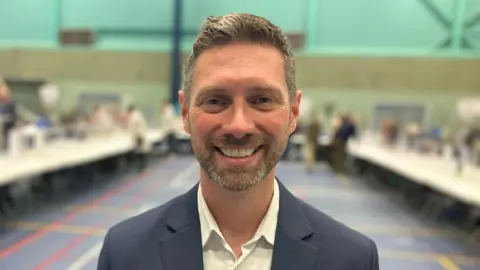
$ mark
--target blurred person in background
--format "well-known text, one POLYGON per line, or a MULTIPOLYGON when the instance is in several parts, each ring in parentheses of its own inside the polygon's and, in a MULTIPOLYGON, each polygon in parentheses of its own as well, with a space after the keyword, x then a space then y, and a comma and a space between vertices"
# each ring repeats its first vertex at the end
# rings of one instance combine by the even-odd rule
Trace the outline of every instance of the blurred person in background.
POLYGON ((52 127, 53 125, 52 121, 51 120, 46 113, 42 112, 37 115, 36 124, 36 126, 41 129, 47 129, 52 127))
POLYGON ((10 131, 14 128, 17 120, 16 105, 11 99, 11 95, 10 90, 5 82, 1 76, 0 78, 0 129, 1 131, 0 150, 6 150, 9 146, 9 135, 10 131))
POLYGON ((160 128, 167 130, 167 140, 169 148, 169 152, 173 152, 173 150, 175 147, 175 139, 176 117, 176 113, 175 108, 172 103, 168 100, 164 100, 162 104, 161 110, 160 121, 159 126, 160 124, 160 128))
POLYGON ((391 146, 395 145, 397 141, 398 137, 399 130, 398 126, 393 118, 390 117, 383 120, 381 131, 382 135, 382 142, 384 145, 391 146))
POLYGON ((147 123, 144 117, 142 112, 133 105, 130 105, 127 110, 127 118, 128 116, 127 125, 127 129, 135 143, 135 148, 134 152, 136 161, 138 163, 139 169, 143 169, 147 166, 146 154, 148 151, 148 144, 146 139, 148 128, 147 123))
POLYGON ((466 149, 467 155, 466 153, 467 159, 468 161, 474 163, 475 165, 479 165, 480 159, 480 124, 478 123, 474 123, 469 129, 466 135, 465 134, 465 139, 464 144, 466 149))
POLYGON ((310 111, 310 117, 307 124, 306 141, 305 148, 306 146, 306 170, 309 174, 312 172, 315 166, 316 160, 316 153, 318 142, 319 135, 321 134, 321 124, 318 116, 315 110, 310 111))
POLYGON ((345 164, 348 156, 346 147, 347 147, 348 142, 351 138, 356 136, 356 125, 352 116, 353 115, 346 113, 348 114, 341 115, 338 120, 336 129, 334 129, 334 139, 331 147, 332 151, 331 156, 331 162, 332 168, 336 173, 341 174, 346 174, 345 164))
POLYGON ((405 129, 407 148, 410 149, 414 149, 416 145, 416 141, 421 132, 421 129, 419 124, 415 122, 411 122, 406 125, 405 129))
POLYGON ((164 100, 162 104, 161 110, 160 121, 160 126, 162 127, 169 128, 173 127, 176 116, 175 108, 171 103, 169 100, 164 100))
POLYGON ((94 108, 91 118, 90 124, 94 127, 96 131, 100 131, 102 133, 107 132, 107 133, 112 131, 115 130, 115 120, 113 116, 109 110, 108 106, 104 104, 100 105, 95 105, 94 108))
POLYGON ((12 130, 19 124, 35 123, 37 118, 35 114, 29 111, 19 104, 12 99, 10 90, 7 84, 4 79, 0 75, 0 140, 0 150, 6 150, 9 146, 9 135, 12 130))
POLYGON ((114 102, 108 106, 108 110, 112 118, 114 125, 116 129, 122 127, 122 116, 123 114, 122 107, 119 102, 114 102))

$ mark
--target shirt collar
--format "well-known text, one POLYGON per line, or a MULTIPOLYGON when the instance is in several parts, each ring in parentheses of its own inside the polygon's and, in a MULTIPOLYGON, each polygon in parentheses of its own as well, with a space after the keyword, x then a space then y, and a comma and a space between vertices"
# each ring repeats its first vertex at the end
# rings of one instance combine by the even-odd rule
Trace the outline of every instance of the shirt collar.
MULTIPOLYGON (((261 223, 252 239, 248 242, 254 242, 263 237, 269 244, 274 245, 278 217, 279 205, 279 187, 276 179, 275 178, 274 187, 274 193, 268 209, 261 223)), ((204 247, 214 232, 223 239, 223 237, 217 223, 209 210, 205 200, 201 191, 201 187, 199 184, 197 198, 202 240, 202 247, 204 247)))

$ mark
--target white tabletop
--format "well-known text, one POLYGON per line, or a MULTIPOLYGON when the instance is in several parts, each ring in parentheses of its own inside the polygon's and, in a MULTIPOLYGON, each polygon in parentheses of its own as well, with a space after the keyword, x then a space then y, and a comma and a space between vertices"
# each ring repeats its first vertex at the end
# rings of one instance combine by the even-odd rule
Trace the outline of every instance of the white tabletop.
MULTIPOLYGON (((94 137, 90 137, 83 141, 67 140, 61 140, 50 144, 40 149, 27 151, 16 156, 6 155, 0 155, 0 186, 13 182, 19 179, 41 174, 46 172, 59 170, 63 168, 71 167, 122 154, 132 150, 135 146, 135 142, 129 134, 117 132, 117 133, 98 135, 94 137)), ((163 140, 168 131, 161 129, 148 130, 147 141, 151 144, 163 140)))
POLYGON ((351 155, 367 160, 380 166, 395 172, 421 184, 429 187, 447 195, 469 204, 480 206, 480 169, 470 166, 466 166, 461 174, 457 175, 455 161, 452 159, 438 156, 428 155, 424 155, 397 148, 390 148, 373 142, 359 141, 351 141, 348 146, 348 150, 351 155))

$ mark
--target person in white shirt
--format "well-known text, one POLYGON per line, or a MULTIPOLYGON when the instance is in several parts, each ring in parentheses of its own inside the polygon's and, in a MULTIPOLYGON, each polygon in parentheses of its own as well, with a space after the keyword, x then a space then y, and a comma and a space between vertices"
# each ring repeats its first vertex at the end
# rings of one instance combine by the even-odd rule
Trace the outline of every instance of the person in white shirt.
POLYGON ((166 101, 162 104, 160 119, 160 127, 169 129, 173 127, 175 123, 176 114, 175 112, 175 108, 170 102, 166 101))
POLYGON ((285 149, 289 135, 295 130, 302 93, 296 87, 293 51, 281 29, 264 18, 250 14, 237 13, 216 17, 209 17, 202 27, 193 47, 193 52, 185 63, 183 89, 178 93, 185 132, 190 133, 193 152, 200 166, 200 182, 189 191, 156 208, 111 227, 105 238, 98 262, 98 270, 128 270, 132 269, 153 270, 223 270, 227 269, 246 270, 314 270, 379 270, 376 244, 372 240, 334 220, 291 194, 276 176, 276 167, 285 149))
POLYGON ((175 143, 176 142, 175 137, 176 128, 177 120, 177 116, 175 111, 175 107, 167 100, 165 101, 164 101, 162 105, 161 114, 159 118, 160 120, 160 128, 161 128, 167 131, 167 140, 169 148, 170 153, 174 152, 176 146, 175 143))
POLYGON ((90 123, 93 128, 98 132, 103 133, 107 133, 107 134, 115 130, 116 126, 115 125, 115 120, 113 116, 110 112, 107 105, 105 104, 101 104, 103 105, 96 105, 94 108, 93 114, 92 114, 90 123))
POLYGON ((139 168, 142 169, 146 167, 146 154, 150 150, 146 138, 148 130, 148 126, 142 112, 134 106, 130 105, 127 110, 128 115, 127 116, 127 129, 135 143, 135 148, 134 152, 139 165, 139 168))

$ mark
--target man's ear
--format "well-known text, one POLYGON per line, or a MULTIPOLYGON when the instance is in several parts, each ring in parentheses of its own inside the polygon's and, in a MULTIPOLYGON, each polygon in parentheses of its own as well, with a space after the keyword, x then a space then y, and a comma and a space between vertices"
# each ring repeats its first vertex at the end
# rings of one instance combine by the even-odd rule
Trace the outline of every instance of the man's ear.
POLYGON ((297 90, 294 100, 292 103, 291 110, 291 119, 290 123, 289 132, 290 134, 294 132, 296 128, 298 117, 299 119, 299 109, 301 101, 302 94, 301 90, 297 90))
POLYGON ((182 90, 181 89, 178 93, 179 101, 181 109, 181 115, 183 122, 185 133, 186 131, 189 135, 190 134, 190 130, 188 118, 188 112, 189 104, 186 104, 185 96, 185 92, 182 90))

